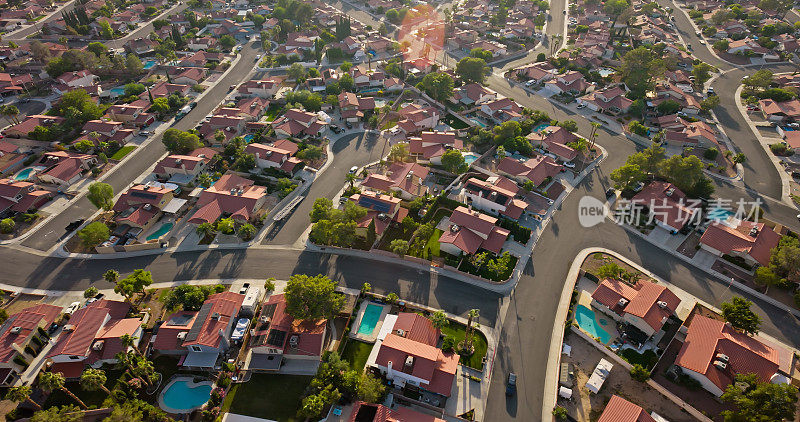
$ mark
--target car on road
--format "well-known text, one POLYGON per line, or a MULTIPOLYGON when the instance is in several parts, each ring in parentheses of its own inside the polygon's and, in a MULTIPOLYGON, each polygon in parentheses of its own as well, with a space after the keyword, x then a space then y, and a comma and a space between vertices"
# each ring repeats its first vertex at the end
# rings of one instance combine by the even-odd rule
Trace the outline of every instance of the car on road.
POLYGON ((578 109, 582 109, 587 107, 588 106, 584 103, 579 103, 577 106, 578 109))
POLYGON ((341 127, 340 127, 336 125, 331 125, 330 128, 334 133, 339 134, 344 131, 343 130, 341 127))
POLYGON ((349 173, 351 174, 355 174, 358 170, 358 166, 354 166, 350 168, 349 173))
POLYGON ((613 188, 609 188, 605 193, 606 198, 609 198, 615 195, 616 193, 615 189, 613 188))
POLYGON ((709 87, 707 91, 707 95, 710 96, 716 95, 715 91, 713 87, 709 87))
POLYGON ((68 224, 65 228, 66 231, 70 232, 78 228, 79 227, 84 223, 85 219, 78 219, 68 224))
POLYGON ((705 45, 706 43, 706 41, 702 39, 700 39, 699 42, 701 45, 705 45))
POLYGON ((72 303, 68 306, 64 312, 64 313, 68 315, 71 315, 81 306, 80 302, 77 301, 72 303))
POLYGON ((152 134, 148 131, 140 131, 139 134, 143 136, 148 136, 152 134))
POLYGON ((561 14, 566 15, 567 14, 567 10, 565 10, 561 12, 563 13, 561 14))
POLYGON ((674 16, 670 16, 670 20, 673 21, 675 21, 675 17, 674 16))
POLYGON ((527 87, 531 87, 537 82, 534 80, 530 80, 526 82, 523 84, 527 87))
POLYGON ((512 372, 508 374, 507 379, 506 392, 506 396, 510 397, 515 395, 516 391, 516 387, 517 375, 512 372))
POLYGON ((230 91, 233 91, 236 87, 236 85, 230 85, 229 88, 230 91))

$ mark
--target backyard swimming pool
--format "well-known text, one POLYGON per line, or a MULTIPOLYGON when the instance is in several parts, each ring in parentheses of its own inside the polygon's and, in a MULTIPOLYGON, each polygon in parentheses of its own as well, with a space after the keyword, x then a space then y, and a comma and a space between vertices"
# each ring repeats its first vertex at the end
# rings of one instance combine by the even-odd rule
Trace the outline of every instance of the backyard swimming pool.
POLYGON ((577 305, 575 312, 575 320, 581 329, 585 331, 595 338, 600 338, 602 343, 607 344, 611 339, 611 334, 600 326, 609 325, 607 320, 598 316, 593 310, 582 305, 577 305))
POLYGON ((111 94, 115 97, 119 97, 124 95, 125 91, 124 87, 116 87, 109 90, 111 94))
POLYGON ((539 132, 550 126, 550 124, 548 123, 542 123, 533 128, 533 132, 539 132))
POLYGON ((466 165, 470 165, 474 162, 480 157, 478 154, 472 153, 464 153, 463 155, 466 165))
POLYGON ((153 67, 156 63, 157 62, 153 60, 149 60, 144 63, 143 69, 147 70, 153 67))
POLYGON ((32 174, 35 170, 34 168, 26 168, 21 171, 14 176, 14 180, 18 180, 19 181, 24 180, 28 180, 32 174))
POLYGON ((733 211, 721 208, 715 208, 708 211, 707 216, 708 220, 724 221, 736 214, 733 211))
POLYGON ((373 332, 382 312, 383 307, 377 304, 369 303, 366 308, 362 317, 357 333, 360 334, 368 335, 373 332))
POLYGON ((175 223, 169 222, 161 225, 161 227, 150 235, 146 237, 147 241, 160 238, 162 236, 171 230, 175 223))
POLYGON ((469 120, 473 121, 472 122, 476 124, 482 128, 486 128, 487 126, 486 124, 477 119, 474 118, 469 120))
POLYGON ((212 389, 212 383, 208 381, 195 383, 191 377, 181 377, 174 380, 161 392, 160 403, 165 410, 171 413, 187 413, 203 405, 209 400, 212 389))

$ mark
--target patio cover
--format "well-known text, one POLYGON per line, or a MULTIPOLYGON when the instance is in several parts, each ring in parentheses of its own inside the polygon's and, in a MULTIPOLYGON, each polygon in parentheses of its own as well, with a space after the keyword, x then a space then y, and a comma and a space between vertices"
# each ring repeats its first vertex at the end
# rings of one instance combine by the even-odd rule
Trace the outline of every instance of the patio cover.
POLYGON ((162 211, 168 214, 174 214, 178 212, 189 200, 177 198, 173 198, 164 208, 162 211))
POLYGON ((387 335, 392 332, 398 316, 397 315, 387 314, 384 319, 384 321, 377 336, 377 340, 384 340, 387 335))
POLYGON ((188 185, 190 183, 195 179, 194 175, 189 174, 175 173, 168 181, 168 183, 177 185, 182 186, 188 185))
POLYGON ((564 398, 567 399, 571 399, 573 393, 571 389, 561 386, 559 389, 559 396, 564 398))
POLYGON ((279 371, 282 359, 282 354, 258 353, 251 351, 251 354, 247 370, 279 371))
POLYGON ((182 366, 187 367, 208 368, 212 368, 214 367, 219 354, 215 352, 190 352, 183 361, 182 366))

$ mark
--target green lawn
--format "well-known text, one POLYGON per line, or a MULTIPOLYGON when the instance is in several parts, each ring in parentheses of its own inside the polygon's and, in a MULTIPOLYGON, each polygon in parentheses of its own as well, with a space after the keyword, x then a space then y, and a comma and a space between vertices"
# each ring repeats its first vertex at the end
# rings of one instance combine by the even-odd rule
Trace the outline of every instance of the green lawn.
POLYGON ((632 349, 623 349, 620 354, 625 360, 632 364, 639 364, 650 370, 655 366, 658 361, 658 357, 654 351, 648 350, 641 354, 632 349))
POLYGON ((121 148, 114 154, 109 158, 117 161, 121 160, 132 151, 136 148, 136 146, 130 145, 121 148))
POLYGON ((468 125, 461 120, 455 117, 450 114, 448 114, 444 117, 443 121, 452 128, 457 130, 460 129, 464 129, 470 126, 468 126, 468 125))
POLYGON ((283 108, 280 106, 274 105, 276 106, 270 106, 265 113, 266 119, 269 123, 270 122, 274 121, 277 116, 278 112, 283 108))
POLYGON ((352 339, 348 339, 347 344, 341 354, 342 359, 348 361, 352 369, 360 371, 364 369, 366 362, 373 347, 373 344, 357 341, 352 339))
MULTIPOLYGON (((100 407, 108 395, 103 390, 95 391, 84 391, 80 386, 79 382, 69 382, 64 385, 68 390, 77 396, 89 407, 100 407)), ((61 390, 57 390, 52 392, 45 402, 42 408, 48 408, 54 406, 71 405, 79 405, 74 400, 61 390)), ((114 386, 124 371, 116 369, 105 370, 107 378, 106 386, 109 390, 113 390, 114 386)))
POLYGON ((442 235, 443 231, 439 229, 435 229, 432 235, 426 244, 425 248, 423 252, 423 257, 426 259, 430 259, 432 256, 439 257, 440 253, 439 248, 440 248, 439 237, 442 235))
POLYGON ((313 377, 309 376, 266 374, 253 374, 251 378, 247 383, 235 384, 225 398, 220 413, 228 412, 247 416, 271 419, 281 422, 288 421, 294 422, 301 420, 296 417, 297 412, 300 407, 303 394, 313 377))
MULTIPOLYGON (((483 366, 483 357, 486 356, 487 350, 487 340, 483 333, 478 330, 473 330, 474 335, 473 344, 476 351, 470 356, 461 356, 460 363, 478 370, 482 370, 483 366)), ((445 336, 454 337, 456 344, 457 344, 465 338, 466 331, 466 326, 455 323, 451 321, 448 325, 441 330, 445 336)))

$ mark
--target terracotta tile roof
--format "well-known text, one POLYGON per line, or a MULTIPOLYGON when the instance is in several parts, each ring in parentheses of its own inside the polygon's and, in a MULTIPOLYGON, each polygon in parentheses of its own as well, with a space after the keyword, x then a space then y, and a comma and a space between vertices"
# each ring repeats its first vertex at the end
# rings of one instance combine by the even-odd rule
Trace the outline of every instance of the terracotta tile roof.
POLYGON ((715 222, 710 225, 703 234, 700 240, 701 243, 725 254, 734 252, 748 255, 762 265, 768 265, 772 249, 778 245, 781 236, 771 228, 762 223, 755 223, 748 221, 742 221, 736 229, 724 223, 715 222))
POLYGON ((696 314, 692 319, 683 345, 675 361, 677 365, 704 375, 713 383, 722 390, 732 383, 735 374, 753 373, 757 375, 762 382, 768 382, 778 369, 779 365, 778 351, 754 338, 742 333, 738 332, 724 322, 696 314), (716 367, 713 363, 719 352, 729 357, 727 368, 723 371, 716 367))
POLYGON ((223 335, 230 334, 224 332, 228 326, 231 319, 237 315, 244 299, 244 295, 231 292, 224 292, 211 295, 204 303, 202 307, 207 309, 205 310, 201 308, 201 313, 205 314, 205 319, 196 319, 190 332, 183 344, 184 347, 195 345, 200 345, 215 348, 219 347, 220 340, 223 335), (193 332, 197 332, 195 336, 191 336, 193 332))
POLYGON ((193 324, 198 314, 198 311, 178 311, 168 316, 165 321, 159 328, 152 349, 161 351, 178 350, 182 350, 182 340, 177 337, 180 332, 188 332, 193 324))
POLYGON ((458 365, 458 355, 451 354, 445 355, 441 350, 429 345, 421 343, 391 333, 386 336, 381 345, 376 358, 376 364, 385 367, 391 362, 393 371, 403 372, 412 375, 429 382, 428 385, 420 385, 424 389, 449 397, 452 386, 452 381, 458 365), (405 364, 409 356, 414 357, 411 365, 405 364))
POLYGON ((52 357, 61 355, 88 356, 90 351, 90 347, 109 314, 107 309, 95 307, 86 307, 78 310, 73 314, 69 321, 68 325, 74 326, 74 330, 68 332, 62 333, 57 342, 48 355, 48 357, 52 357))
POLYGON ((358 401, 352 408, 352 412, 348 418, 348 422, 444 422, 444 420, 431 415, 421 413, 408 407, 402 406, 398 406, 394 409, 390 409, 382 404, 372 404, 358 401), (371 416, 370 420, 364 419, 371 416))
POLYGON ((549 157, 539 155, 534 158, 528 159, 524 162, 508 157, 504 157, 497 166, 498 171, 506 173, 516 177, 524 177, 532 181, 535 185, 539 185, 544 182, 547 177, 555 177, 560 171, 562 167, 549 157))
POLYGON ((230 173, 223 176, 213 185, 203 191, 198 202, 199 210, 191 217, 190 222, 194 223, 214 221, 223 212, 233 214, 239 212, 239 215, 248 217, 254 211, 259 200, 266 195, 266 188, 262 186, 256 186, 253 181, 234 174, 230 173), (245 216, 240 212, 245 209, 245 216), (212 205, 215 201, 217 205, 212 205))
POLYGON ((47 329, 49 325, 55 321, 62 311, 61 307, 45 304, 39 304, 24 309, 16 314, 11 315, 5 323, 0 328, 0 362, 7 363, 18 353, 11 345, 25 346, 31 333, 35 331, 40 327, 47 329), (19 331, 15 333, 11 333, 11 329, 18 327, 19 331))
POLYGON ((654 418, 649 415, 644 409, 616 395, 613 394, 597 422, 656 422, 654 418))
POLYGON ((670 183, 659 181, 654 181, 649 184, 632 198, 633 203, 649 208, 655 219, 677 230, 681 229, 691 218, 694 213, 699 211, 698 204, 693 204, 687 201, 686 195, 680 190, 670 183))
POLYGON ((394 333, 397 334, 397 330, 403 330, 405 334, 403 337, 421 343, 436 347, 440 334, 440 330, 434 327, 431 321, 427 318, 417 313, 400 312, 394 325, 394 333))
POLYGON ((629 314, 640 318, 657 332, 663 326, 662 319, 673 314, 681 302, 679 298, 666 287, 646 281, 639 281, 635 287, 618 280, 604 279, 592 294, 592 298, 620 315, 629 314), (623 298, 629 302, 624 306, 620 306, 618 301, 623 298), (662 309, 657 302, 665 302, 666 306, 662 309))
POLYGON ((464 228, 470 229, 475 232, 487 235, 491 232, 497 221, 497 218, 484 214, 476 210, 470 210, 464 206, 460 206, 455 209, 450 217, 450 222, 464 228))
POLYGON ((328 320, 296 320, 286 312, 286 302, 284 294, 272 294, 262 308, 261 317, 270 317, 270 323, 263 327, 254 327, 250 347, 257 347, 267 345, 283 350, 285 354, 291 354, 311 356, 319 356, 323 345, 328 320), (272 331, 286 333, 282 344, 268 344, 269 335, 272 331), (290 336, 298 335, 298 342, 296 348, 289 345, 290 336))

